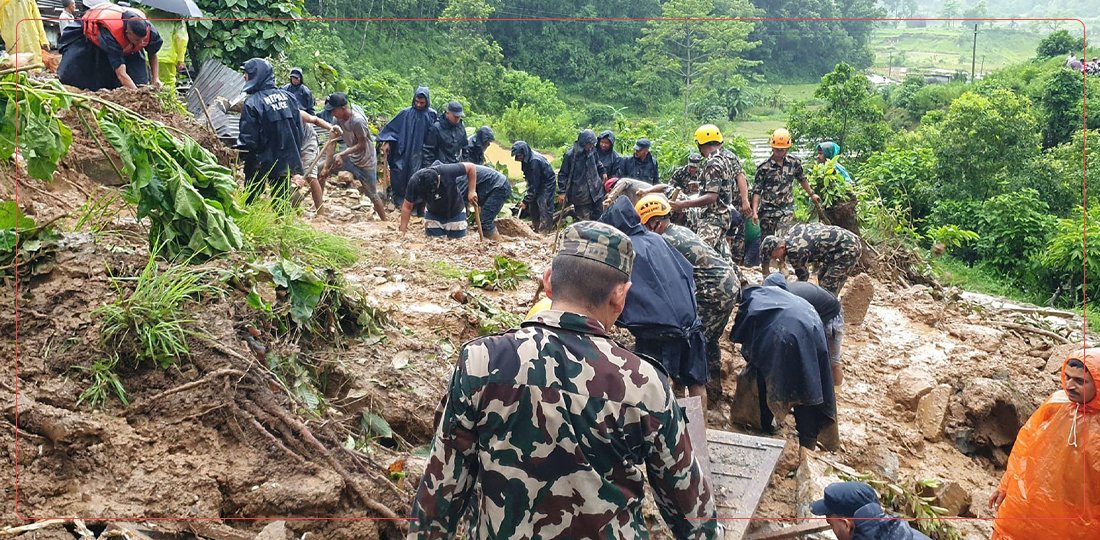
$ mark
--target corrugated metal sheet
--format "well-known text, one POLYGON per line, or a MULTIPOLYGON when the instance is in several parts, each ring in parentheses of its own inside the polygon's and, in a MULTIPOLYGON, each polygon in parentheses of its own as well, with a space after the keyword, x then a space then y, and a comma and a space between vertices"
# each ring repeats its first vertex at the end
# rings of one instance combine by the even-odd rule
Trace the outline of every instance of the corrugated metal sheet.
POLYGON ((707 429, 707 444, 710 461, 710 475, 717 502, 717 513, 720 521, 725 530, 725 540, 739 540, 743 537, 753 515, 786 444, 785 440, 707 429))

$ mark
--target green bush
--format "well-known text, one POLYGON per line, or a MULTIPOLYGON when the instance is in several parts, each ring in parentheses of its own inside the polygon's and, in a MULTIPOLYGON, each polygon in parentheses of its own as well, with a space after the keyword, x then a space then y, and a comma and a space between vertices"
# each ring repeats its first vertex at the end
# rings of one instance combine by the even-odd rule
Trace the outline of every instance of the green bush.
MULTIPOLYGON (((1049 283, 1056 287, 1061 286, 1061 294, 1069 300, 1068 305, 1078 305, 1083 299, 1086 283, 1088 288, 1088 297, 1095 298, 1100 294, 1100 242, 1092 241, 1085 243, 1083 238, 1095 239, 1100 237, 1100 223, 1094 217, 1087 221, 1087 229, 1082 215, 1079 210, 1077 215, 1072 218, 1059 220, 1054 234, 1037 260, 1044 271, 1048 273, 1049 283)), ((1097 214, 1096 208, 1090 213, 1097 214)))
POLYGON ((512 141, 523 140, 529 143, 532 147, 547 148, 559 148, 567 146, 576 140, 578 130, 569 116, 554 117, 544 116, 531 107, 517 107, 509 106, 505 110, 500 120, 500 128, 503 136, 512 141))
POLYGON ((1067 30, 1057 30, 1041 40, 1036 50, 1036 56, 1042 58, 1066 55, 1072 52, 1079 52, 1083 49, 1082 40, 1072 37, 1067 30))
POLYGON ((892 148, 871 155, 858 169, 855 177, 861 182, 866 182, 875 186, 886 203, 899 208, 908 209, 912 222, 916 223, 928 216, 936 199, 934 188, 936 177, 936 158, 929 148, 901 149, 892 148))
POLYGON ((1048 205, 1040 199, 1038 191, 1026 188, 1015 192, 1002 194, 984 201, 978 215, 978 226, 976 230, 981 237, 977 243, 977 249, 980 256, 1000 269, 1018 277, 1025 276, 1031 265, 1031 259, 1043 249, 1056 227, 1056 219, 1050 215, 1048 205))

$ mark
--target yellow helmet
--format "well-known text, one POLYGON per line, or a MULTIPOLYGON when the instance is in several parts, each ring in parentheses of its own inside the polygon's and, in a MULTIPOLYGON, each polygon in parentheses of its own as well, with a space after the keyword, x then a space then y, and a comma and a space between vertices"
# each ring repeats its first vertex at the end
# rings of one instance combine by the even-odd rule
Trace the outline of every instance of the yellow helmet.
POLYGON ((789 148, 791 145, 791 134, 786 128, 776 128, 772 134, 769 141, 770 146, 774 148, 789 148))
POLYGON ((712 124, 701 125, 695 132, 694 139, 697 145, 701 145, 712 142, 723 143, 723 137, 718 127, 712 124))
POLYGON ((538 314, 551 308, 552 300, 549 298, 543 298, 532 307, 527 314, 525 319, 529 320, 538 314))
POLYGON ((651 218, 665 216, 671 213, 671 206, 667 198, 663 194, 654 193, 645 195, 636 203, 635 208, 643 224, 647 223, 651 218))

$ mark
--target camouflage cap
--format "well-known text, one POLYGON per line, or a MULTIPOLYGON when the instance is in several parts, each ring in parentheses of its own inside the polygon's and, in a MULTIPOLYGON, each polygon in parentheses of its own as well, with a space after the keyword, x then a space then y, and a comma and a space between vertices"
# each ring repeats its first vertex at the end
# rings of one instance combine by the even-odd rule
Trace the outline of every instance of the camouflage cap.
POLYGON ((700 154, 696 153, 691 153, 688 158, 689 164, 694 164, 696 165, 702 163, 703 158, 700 154))
POLYGON ((560 247, 556 255, 566 255, 575 256, 603 263, 630 276, 635 255, 631 240, 626 235, 610 225, 593 221, 582 221, 572 225, 563 231, 560 247))
POLYGON ((761 255, 770 259, 772 251, 779 247, 780 238, 774 235, 769 235, 762 240, 760 247, 761 255))

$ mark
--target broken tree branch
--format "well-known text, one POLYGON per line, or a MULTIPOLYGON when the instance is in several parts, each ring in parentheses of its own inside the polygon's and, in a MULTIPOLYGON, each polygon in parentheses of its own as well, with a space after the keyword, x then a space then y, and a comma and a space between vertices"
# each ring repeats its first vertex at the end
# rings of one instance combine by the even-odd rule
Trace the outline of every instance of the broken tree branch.
POLYGON ((12 537, 17 536, 23 533, 38 530, 55 525, 66 524, 69 522, 63 519, 50 519, 25 525, 14 527, 7 527, 3 529, 0 529, 0 538, 12 537))
POLYGON ((1004 321, 992 321, 992 324, 1015 330, 1044 336, 1055 340, 1062 344, 1067 344, 1072 342, 1069 339, 1056 333, 1032 326, 1004 321))
POLYGON ((244 377, 246 373, 239 370, 233 369, 226 368, 217 370, 206 375, 200 379, 166 390, 146 399, 127 410, 125 414, 128 415, 136 411, 142 410, 151 404, 170 395, 182 392, 201 386, 221 377, 234 376, 244 377))

